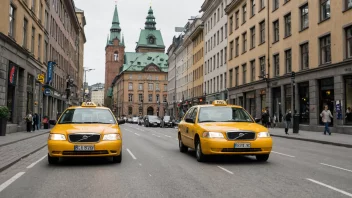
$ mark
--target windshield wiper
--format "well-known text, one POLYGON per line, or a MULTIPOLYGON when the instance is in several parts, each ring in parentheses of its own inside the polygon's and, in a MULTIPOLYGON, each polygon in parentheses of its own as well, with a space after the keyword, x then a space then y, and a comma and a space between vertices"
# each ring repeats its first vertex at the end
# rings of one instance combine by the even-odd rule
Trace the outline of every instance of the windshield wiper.
POLYGON ((113 123, 99 122, 82 122, 85 124, 111 124, 113 123))
POLYGON ((214 120, 203 120, 205 121, 200 121, 200 123, 207 122, 218 122, 214 120))
POLYGON ((80 124, 83 122, 76 122, 68 121, 64 121, 66 122, 61 122, 58 124, 80 124))
POLYGON ((221 121, 224 122, 251 122, 253 121, 243 120, 229 120, 225 121, 221 121))

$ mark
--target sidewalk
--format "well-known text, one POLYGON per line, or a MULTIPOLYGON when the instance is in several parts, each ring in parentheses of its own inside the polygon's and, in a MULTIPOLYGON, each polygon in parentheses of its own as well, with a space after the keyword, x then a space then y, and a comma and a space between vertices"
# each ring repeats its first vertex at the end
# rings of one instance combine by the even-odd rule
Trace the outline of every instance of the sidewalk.
POLYGON ((0 172, 1 172, 8 168, 22 159, 34 153, 47 145, 48 134, 51 129, 42 129, 31 133, 25 132, 20 132, 8 134, 0 137, 0 172))
POLYGON ((300 130, 298 134, 294 134, 292 133, 292 129, 289 130, 289 135, 285 135, 284 128, 269 128, 269 133, 270 131, 271 136, 276 137, 291 139, 306 141, 332 145, 345 147, 352 148, 352 135, 342 134, 332 133, 331 137, 327 134, 328 135, 324 135, 323 132, 316 132, 304 131, 300 130))

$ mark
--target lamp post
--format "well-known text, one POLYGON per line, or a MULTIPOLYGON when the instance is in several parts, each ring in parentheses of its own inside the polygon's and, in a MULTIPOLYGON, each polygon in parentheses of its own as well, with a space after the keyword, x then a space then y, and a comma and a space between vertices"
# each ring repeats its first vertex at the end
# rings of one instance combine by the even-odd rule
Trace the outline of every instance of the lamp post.
POLYGON ((85 76, 84 79, 85 77, 84 87, 83 94, 82 98, 83 96, 83 103, 85 100, 85 90, 88 88, 87 81, 86 73, 92 71, 96 69, 94 69, 84 68, 84 72, 85 76))

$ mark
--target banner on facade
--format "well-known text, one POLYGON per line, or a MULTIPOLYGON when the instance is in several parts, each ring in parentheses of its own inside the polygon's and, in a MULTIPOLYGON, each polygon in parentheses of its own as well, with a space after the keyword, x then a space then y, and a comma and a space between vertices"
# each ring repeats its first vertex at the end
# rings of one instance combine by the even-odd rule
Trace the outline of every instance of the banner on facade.
POLYGON ((47 73, 46 84, 52 84, 53 78, 54 65, 56 64, 55 62, 51 61, 49 61, 48 64, 47 69, 47 73))
POLYGON ((45 80, 45 76, 42 72, 42 74, 38 74, 37 79, 41 84, 44 84, 45 80))
POLYGON ((17 77, 17 65, 15 63, 11 62, 9 62, 9 72, 8 81, 9 85, 13 85, 14 86, 16 85, 17 77))

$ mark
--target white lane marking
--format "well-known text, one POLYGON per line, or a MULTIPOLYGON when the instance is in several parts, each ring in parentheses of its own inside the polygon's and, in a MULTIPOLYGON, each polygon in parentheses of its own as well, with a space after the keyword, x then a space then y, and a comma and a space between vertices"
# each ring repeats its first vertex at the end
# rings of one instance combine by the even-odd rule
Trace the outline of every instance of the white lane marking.
POLYGON ((22 175, 26 173, 24 172, 20 172, 18 173, 8 180, 2 184, 0 186, 0 192, 1 192, 12 183, 22 176, 22 175))
POLYGON ((140 136, 140 134, 136 133, 135 134, 135 135, 140 136))
POLYGON ((220 166, 217 166, 217 167, 230 174, 234 174, 234 173, 220 166))
POLYGON ((347 169, 335 166, 323 163, 321 163, 319 164, 327 166, 342 170, 350 172, 352 172, 352 170, 347 169))
POLYGON ((126 149, 133 159, 136 160, 137 159, 131 151, 127 148, 128 149, 126 149))
POLYGON ((295 156, 290 155, 277 152, 273 151, 270 151, 273 153, 285 156, 289 157, 294 158, 295 156))
POLYGON ((149 174, 150 177, 153 175, 149 174))
POLYGON ((46 157, 48 157, 46 155, 44 156, 35 162, 34 162, 28 166, 27 165, 27 169, 29 169, 35 166, 35 165, 41 161, 46 157))
POLYGON ((160 136, 153 134, 152 135, 160 138, 162 136, 160 136))
POLYGON ((173 137, 166 135, 165 134, 166 137, 171 138, 173 137))
POLYGON ((139 162, 139 166, 142 166, 141 162, 140 164, 139 162))
POLYGON ((315 180, 309 178, 305 178, 308 180, 312 182, 328 188, 334 190, 343 194, 347 196, 352 197, 352 194, 342 190, 336 188, 331 186, 315 180))

